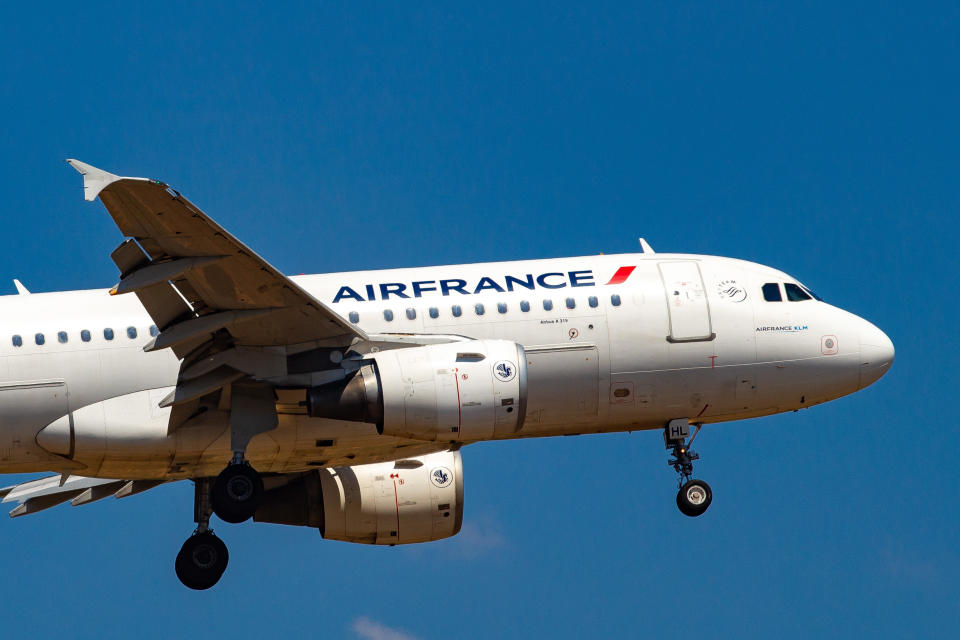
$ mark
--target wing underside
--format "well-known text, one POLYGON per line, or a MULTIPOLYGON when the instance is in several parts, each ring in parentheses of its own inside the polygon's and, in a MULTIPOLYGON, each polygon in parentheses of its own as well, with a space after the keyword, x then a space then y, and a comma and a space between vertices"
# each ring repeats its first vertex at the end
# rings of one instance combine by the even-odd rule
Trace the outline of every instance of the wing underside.
POLYGON ((3 503, 16 502, 17 506, 10 512, 10 517, 15 517, 32 514, 69 501, 74 506, 85 505, 110 496, 121 498, 131 496, 153 488, 166 482, 162 480, 132 480, 92 478, 76 476, 53 475, 0 489, 0 497, 3 503))

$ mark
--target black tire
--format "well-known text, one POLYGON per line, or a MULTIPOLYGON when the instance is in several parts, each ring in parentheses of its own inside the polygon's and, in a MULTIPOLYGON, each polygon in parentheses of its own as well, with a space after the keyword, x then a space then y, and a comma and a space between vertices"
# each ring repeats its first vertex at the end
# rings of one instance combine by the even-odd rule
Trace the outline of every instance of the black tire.
POLYGON ((175 563, 175 570, 179 579, 186 587, 196 590, 205 590, 210 588, 218 582, 227 567, 229 556, 226 545, 216 536, 212 532, 208 531, 190 537, 186 540, 177 556, 175 563))
POLYGON ((694 480, 689 481, 682 486, 678 492, 676 500, 679 510, 685 515, 692 517, 696 517, 704 513, 712 502, 712 492, 708 484, 701 480, 694 480))
POLYGON ((221 520, 230 523, 241 523, 252 517, 260 504, 264 493, 263 481, 259 473, 248 464, 236 464, 229 466, 222 471, 214 481, 211 492, 211 505, 214 512, 221 520))

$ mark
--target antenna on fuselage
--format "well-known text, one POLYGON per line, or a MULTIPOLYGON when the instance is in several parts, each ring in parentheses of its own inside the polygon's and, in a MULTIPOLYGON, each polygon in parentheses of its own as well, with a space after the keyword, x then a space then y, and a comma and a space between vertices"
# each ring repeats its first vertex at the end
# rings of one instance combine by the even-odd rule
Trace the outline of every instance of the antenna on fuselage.
POLYGON ((18 294, 23 295, 31 294, 30 292, 16 277, 13 281, 18 294))
POLYGON ((647 254, 654 254, 656 253, 643 237, 638 238, 642 251, 642 253, 647 254))

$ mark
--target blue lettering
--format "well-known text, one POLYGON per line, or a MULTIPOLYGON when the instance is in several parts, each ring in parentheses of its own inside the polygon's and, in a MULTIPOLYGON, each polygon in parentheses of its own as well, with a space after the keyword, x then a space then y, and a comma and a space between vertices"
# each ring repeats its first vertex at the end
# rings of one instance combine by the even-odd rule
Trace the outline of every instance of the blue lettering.
POLYGON ((570 282, 571 287, 590 286, 594 286, 592 270, 585 270, 581 271, 573 271, 569 272, 570 282))
POLYGON ((362 297, 349 286, 342 286, 338 292, 333 300, 333 303, 337 303, 344 298, 348 298, 353 299, 359 301, 366 301, 362 297))
POLYGON ((407 299, 409 296, 402 292, 406 289, 406 285, 401 283, 383 283, 379 285, 382 300, 388 300, 391 294, 395 295, 399 298, 407 299))
POLYGON ((423 292, 436 291, 436 287, 431 285, 435 285, 435 281, 415 281, 411 284, 414 292, 414 296, 418 298, 421 297, 423 292))
POLYGON ((443 296, 448 296, 451 291, 455 291, 461 294, 467 295, 468 293, 465 289, 466 281, 461 279, 448 279, 446 280, 440 280, 439 282, 443 296), (455 286, 447 283, 457 283, 455 286))
POLYGON ((535 286, 532 274, 526 274, 526 281, 512 276, 507 275, 505 278, 508 291, 514 291, 514 284, 518 285, 530 290, 534 290, 535 286))
POLYGON ((538 284, 544 288, 553 289, 563 288, 567 286, 566 281, 560 284, 550 284, 546 282, 546 278, 552 276, 564 278, 564 274, 560 273, 552 272, 539 275, 536 280, 538 284))
POLYGON ((596 286, 592 269, 564 272, 549 272, 535 276, 528 273, 521 277, 505 275, 504 280, 506 288, 493 278, 486 276, 481 277, 472 291, 468 290, 468 281, 463 279, 449 279, 422 281, 415 281, 409 284, 403 283, 382 283, 378 285, 368 284, 364 285, 366 298, 350 286, 341 286, 333 300, 334 303, 348 299, 360 302, 377 300, 377 290, 380 300, 389 300, 391 296, 402 299, 410 299, 411 295, 407 293, 408 288, 412 289, 412 297, 421 298, 425 293, 439 291, 444 296, 449 296, 453 292, 463 295, 477 294, 484 291, 511 292, 520 289, 535 290, 537 286, 549 289, 559 289, 569 286, 573 287, 596 286))
POLYGON ((482 277, 479 282, 474 291, 474 293, 478 293, 483 290, 494 290, 500 292, 504 292, 504 289, 497 283, 492 279, 488 277, 482 277))

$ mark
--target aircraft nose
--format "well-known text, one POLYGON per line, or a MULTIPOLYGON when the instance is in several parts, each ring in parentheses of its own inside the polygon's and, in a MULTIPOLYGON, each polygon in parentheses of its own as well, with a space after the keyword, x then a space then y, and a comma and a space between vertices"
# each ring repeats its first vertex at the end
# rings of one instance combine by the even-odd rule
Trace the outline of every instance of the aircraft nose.
POLYGON ((888 336, 874 325, 864 320, 860 333, 860 351, 861 355, 860 374, 860 389, 867 387, 878 380, 889 370, 895 355, 894 345, 888 336))

